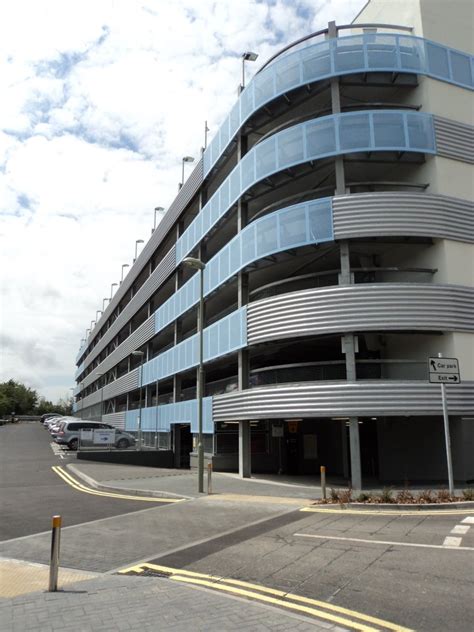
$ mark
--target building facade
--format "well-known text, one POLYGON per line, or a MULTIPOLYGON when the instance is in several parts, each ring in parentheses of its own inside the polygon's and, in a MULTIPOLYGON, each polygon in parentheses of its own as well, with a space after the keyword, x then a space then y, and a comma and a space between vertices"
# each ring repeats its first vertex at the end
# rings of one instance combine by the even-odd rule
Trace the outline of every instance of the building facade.
POLYGON ((428 357, 439 355, 459 358, 462 382, 446 386, 455 481, 474 480, 474 298, 473 107, 474 67, 469 2, 432 3, 425 0, 401 0, 391 3, 371 0, 351 25, 328 24, 328 28, 284 50, 266 63, 246 86, 80 350, 77 359, 76 414, 142 434, 143 445, 173 452, 176 467, 194 465, 197 425, 198 310, 200 273, 183 262, 189 255, 204 263, 204 456, 218 469, 239 471, 242 476, 258 471, 312 474, 325 464, 328 473, 348 478, 357 489, 363 480, 398 481, 445 480, 447 475, 440 387, 428 381, 428 357))

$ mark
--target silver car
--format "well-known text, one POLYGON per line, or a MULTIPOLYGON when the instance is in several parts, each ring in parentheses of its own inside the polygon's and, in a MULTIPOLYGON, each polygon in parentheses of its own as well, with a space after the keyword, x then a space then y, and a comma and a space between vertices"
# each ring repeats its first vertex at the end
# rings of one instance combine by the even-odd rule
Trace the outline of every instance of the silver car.
POLYGON ((132 435, 105 423, 92 421, 72 419, 62 421, 57 431, 54 435, 54 441, 60 445, 66 445, 72 450, 77 450, 79 444, 80 432, 83 429, 115 429, 115 447, 118 449, 127 449, 135 444, 135 440, 132 435))

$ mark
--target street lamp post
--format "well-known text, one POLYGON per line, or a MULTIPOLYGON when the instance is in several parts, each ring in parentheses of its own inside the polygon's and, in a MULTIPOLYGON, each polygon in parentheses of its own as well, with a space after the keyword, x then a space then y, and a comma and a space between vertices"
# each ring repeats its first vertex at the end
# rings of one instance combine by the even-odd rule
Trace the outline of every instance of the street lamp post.
POLYGON ((182 176, 181 181, 179 185, 179 190, 181 189, 184 184, 184 167, 185 163, 190 163, 194 162, 194 157, 190 156, 184 156, 182 159, 182 176))
POLYGON ((121 275, 120 284, 122 284, 124 276, 124 269, 129 267, 129 264, 122 264, 121 275))
POLYGON ((140 239, 137 239, 135 243, 135 255, 133 260, 133 264, 135 262, 137 258, 138 248, 138 244, 140 243, 144 243, 144 240, 140 239))
POLYGON ((116 283, 112 283, 111 286, 111 295, 109 300, 111 301, 113 296, 113 288, 118 286, 118 284, 116 283))
POLYGON ((157 213, 160 213, 164 211, 165 210, 164 207, 161 207, 159 206, 154 208, 154 224, 153 228, 151 232, 153 233, 156 229, 156 223, 157 213))
POLYGON ((105 301, 109 301, 111 300, 107 297, 103 298, 103 312, 105 309, 105 301))
POLYGON ((253 52, 248 51, 248 52, 243 53, 241 57, 242 61, 242 80, 240 88, 240 92, 244 91, 245 85, 245 61, 249 61, 253 62, 257 60, 258 56, 258 54, 253 52))
POLYGON ((99 319, 99 315, 102 315, 102 310, 96 310, 96 321, 97 323, 99 319))
POLYGON ((203 357, 204 305, 204 272, 206 265, 198 258, 188 257, 183 260, 183 263, 195 269, 199 270, 200 278, 200 292, 198 317, 199 325, 199 360, 197 389, 198 409, 198 444, 197 448, 198 454, 198 490, 201 494, 204 490, 204 460, 203 437, 203 402, 204 380, 203 357))
POLYGON ((145 354, 143 351, 136 350, 131 353, 132 356, 139 357, 141 358, 139 377, 139 413, 138 422, 137 445, 137 450, 141 450, 142 444, 142 395, 143 373, 143 362, 145 354))

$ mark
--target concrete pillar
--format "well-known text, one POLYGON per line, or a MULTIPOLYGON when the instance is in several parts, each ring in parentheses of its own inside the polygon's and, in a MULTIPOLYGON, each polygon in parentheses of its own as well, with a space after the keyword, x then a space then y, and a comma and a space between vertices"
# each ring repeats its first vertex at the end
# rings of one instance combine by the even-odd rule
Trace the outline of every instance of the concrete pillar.
POLYGON ((349 429, 350 447, 351 469, 351 481, 353 490, 360 490, 362 487, 362 475, 361 471, 360 448, 359 428, 358 417, 350 417, 349 422, 350 424, 349 429))
POLYGON ((251 478, 251 442, 250 440, 251 436, 250 421, 239 421, 239 476, 243 478, 251 478))

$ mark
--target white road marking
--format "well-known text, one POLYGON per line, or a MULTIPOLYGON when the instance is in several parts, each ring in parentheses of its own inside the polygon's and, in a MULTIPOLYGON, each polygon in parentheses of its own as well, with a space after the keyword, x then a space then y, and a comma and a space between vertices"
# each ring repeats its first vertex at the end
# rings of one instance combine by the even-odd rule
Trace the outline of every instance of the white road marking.
POLYGON ((68 453, 62 448, 57 444, 51 441, 50 446, 54 454, 62 459, 65 459, 68 455, 68 453))
POLYGON ((461 521, 463 523, 471 524, 474 524, 474 516, 468 516, 461 521))
POLYGON ((444 541, 443 544, 444 547, 459 547, 461 543, 462 539, 463 538, 457 537, 455 537, 447 536, 444 541))
POLYGON ((464 535, 470 530, 470 526, 468 525, 456 525, 450 532, 451 534, 464 535))
MULTIPOLYGON (((369 544, 380 544, 393 546, 416 547, 421 548, 444 549, 461 550, 474 551, 474 547, 462 547, 457 544, 450 545, 446 543, 447 537, 443 545, 437 545, 414 543, 409 543, 393 541, 387 541, 363 539, 352 538, 336 536, 316 535, 310 534, 294 533, 294 537, 303 537, 321 539, 342 541, 366 543, 369 544)), ((450 538, 454 540, 461 540, 461 538, 450 538)))

